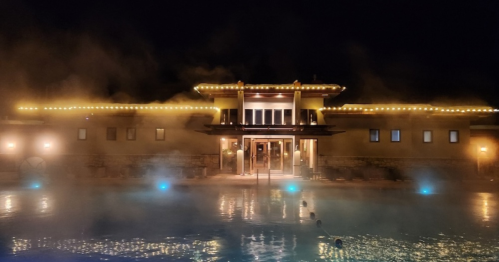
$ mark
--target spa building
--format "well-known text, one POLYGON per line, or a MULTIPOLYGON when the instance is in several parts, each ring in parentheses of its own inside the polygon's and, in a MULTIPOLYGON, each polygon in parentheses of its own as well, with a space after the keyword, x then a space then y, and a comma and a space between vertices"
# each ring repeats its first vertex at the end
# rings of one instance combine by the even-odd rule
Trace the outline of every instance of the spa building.
POLYGON ((485 106, 436 106, 428 104, 348 104, 338 107, 324 107, 324 100, 338 95, 347 88, 334 84, 304 84, 296 81, 291 84, 254 85, 241 82, 230 84, 201 84, 193 88, 205 99, 187 104, 127 104, 85 103, 41 105, 25 104, 18 107, 18 120, 2 120, 0 139, 2 144, 0 172, 21 172, 38 167, 48 173, 79 175, 91 173, 101 176, 133 176, 150 172, 168 172, 209 175, 222 173, 240 175, 256 174, 289 175, 312 175, 372 179, 417 175, 422 172, 433 172, 445 176, 460 178, 496 174, 499 169, 496 158, 497 142, 495 119, 498 110, 485 106))

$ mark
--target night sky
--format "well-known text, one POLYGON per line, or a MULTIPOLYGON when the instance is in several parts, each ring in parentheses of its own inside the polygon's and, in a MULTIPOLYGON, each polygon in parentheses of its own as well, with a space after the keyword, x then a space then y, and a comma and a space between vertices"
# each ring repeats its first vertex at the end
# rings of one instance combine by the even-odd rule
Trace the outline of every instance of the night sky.
POLYGON ((347 86, 347 90, 328 104, 402 102, 444 104, 487 104, 499 108, 498 74, 499 68, 499 1, 302 1, 275 2, 271 1, 198 1, 20 1, 0 0, 0 87, 2 104, 6 107, 18 100, 36 100, 63 98, 105 99, 116 102, 141 102, 166 101, 178 93, 185 93, 181 96, 194 97, 192 87, 201 82, 230 83, 241 80, 247 83, 291 83, 295 80, 311 84, 314 74, 319 81, 347 86))

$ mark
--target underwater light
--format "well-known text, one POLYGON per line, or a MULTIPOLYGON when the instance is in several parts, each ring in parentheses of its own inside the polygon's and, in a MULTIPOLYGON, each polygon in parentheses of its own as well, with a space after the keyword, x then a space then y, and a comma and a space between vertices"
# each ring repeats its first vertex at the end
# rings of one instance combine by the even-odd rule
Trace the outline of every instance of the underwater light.
POLYGON ((424 195, 428 195, 433 193, 433 191, 431 187, 427 187, 428 186, 424 187, 421 187, 419 191, 419 193, 424 195))
POLYGON ((37 189, 41 187, 41 184, 37 182, 35 182, 31 184, 30 187, 30 188, 35 189, 37 189))
POLYGON ((158 185, 158 189, 162 191, 165 191, 169 189, 170 188, 170 184, 167 182, 160 182, 158 185))
POLYGON ((286 188, 287 191, 291 193, 297 192, 298 191, 298 187, 295 185, 288 185, 286 188))

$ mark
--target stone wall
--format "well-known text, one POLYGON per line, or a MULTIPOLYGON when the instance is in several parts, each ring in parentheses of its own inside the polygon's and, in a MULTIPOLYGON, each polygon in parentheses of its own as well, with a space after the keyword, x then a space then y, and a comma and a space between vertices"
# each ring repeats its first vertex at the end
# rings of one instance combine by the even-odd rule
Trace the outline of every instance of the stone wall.
POLYGON ((219 172, 219 155, 61 155, 51 159, 47 159, 48 167, 47 173, 54 175, 66 175, 78 177, 117 177, 121 176, 132 177, 142 177, 154 175, 166 175, 190 177, 198 176, 207 175, 213 175, 219 172))
POLYGON ((424 158, 390 158, 368 157, 343 157, 320 155, 318 161, 318 165, 321 172, 332 179, 342 178, 347 179, 352 179, 356 178, 365 179, 402 179, 416 179, 420 177, 433 177, 439 179, 456 179, 458 180, 472 178, 478 178, 476 162, 471 159, 446 159, 424 158))

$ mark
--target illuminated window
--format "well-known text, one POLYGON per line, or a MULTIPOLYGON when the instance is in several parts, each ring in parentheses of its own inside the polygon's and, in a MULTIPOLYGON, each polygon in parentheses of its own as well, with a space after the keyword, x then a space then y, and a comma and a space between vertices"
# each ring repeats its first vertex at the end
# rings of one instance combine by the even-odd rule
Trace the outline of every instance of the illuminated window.
POLYGON ((106 136, 107 140, 114 141, 116 140, 117 136, 117 129, 114 127, 108 127, 107 129, 106 136))
POLYGON ((155 137, 156 141, 161 141, 165 140, 165 129, 163 128, 156 128, 156 133, 155 137))
POLYGON ((78 131, 78 140, 86 140, 87 138, 87 129, 83 128, 79 128, 78 131))
POLYGON ((370 138, 370 142, 379 142, 379 129, 371 129, 369 130, 370 138))
POLYGON ((234 124, 238 124, 238 109, 221 109, 220 112, 220 123, 225 125, 234 124))
POLYGON ((136 129, 134 128, 127 128, 126 135, 127 140, 136 140, 136 129))
POLYGON ((458 143, 459 141, 459 131, 457 130, 450 130, 449 133, 449 142, 452 143, 458 143))
POLYGON ((423 142, 425 143, 429 143, 433 142, 432 139, 432 131, 430 130, 424 130, 423 133, 423 142))
POLYGON ((401 140, 401 131, 398 129, 393 129, 395 130, 391 130, 391 142, 400 142, 401 140))

